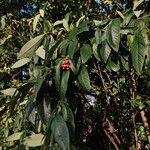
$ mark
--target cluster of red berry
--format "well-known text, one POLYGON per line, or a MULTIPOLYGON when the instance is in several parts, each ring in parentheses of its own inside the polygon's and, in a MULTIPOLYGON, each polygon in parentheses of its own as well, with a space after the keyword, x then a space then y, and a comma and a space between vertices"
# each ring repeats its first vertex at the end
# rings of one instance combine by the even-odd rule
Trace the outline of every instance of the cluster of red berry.
POLYGON ((64 59, 64 61, 63 59, 60 65, 60 68, 65 71, 68 71, 70 68, 70 63, 68 59, 64 59))

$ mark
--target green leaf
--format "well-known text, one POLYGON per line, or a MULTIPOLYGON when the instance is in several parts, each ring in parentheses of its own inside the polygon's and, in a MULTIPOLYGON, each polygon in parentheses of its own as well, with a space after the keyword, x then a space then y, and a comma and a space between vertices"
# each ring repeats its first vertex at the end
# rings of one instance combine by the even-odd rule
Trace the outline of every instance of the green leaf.
POLYGON ((69 60, 70 66, 70 67, 73 73, 76 74, 76 69, 74 64, 71 59, 69 60))
POLYGON ((50 101, 51 103, 50 99, 51 101, 50 92, 50 87, 45 83, 44 82, 40 89, 37 95, 36 102, 37 107, 37 111, 40 117, 40 118, 44 124, 45 123, 47 126, 48 122, 51 112, 51 105, 50 101))
POLYGON ((13 65, 11 68, 14 68, 12 69, 17 68, 18 68, 23 66, 29 62, 30 62, 30 59, 28 58, 23 58, 19 60, 14 64, 13 65))
MULTIPOLYGON (((61 41, 62 40, 58 40, 54 43, 56 44, 53 44, 49 43, 51 44, 51 48, 50 49, 47 53, 46 58, 46 63, 49 63, 49 60, 53 57, 55 50, 57 50, 58 47, 61 41)), ((52 40, 51 39, 51 41, 52 41, 52 40)))
POLYGON ((117 19, 112 20, 112 21, 108 26, 106 30, 106 34, 107 40, 109 44, 113 49, 113 50, 117 52, 119 50, 120 38, 120 28, 121 20, 117 18, 117 19))
POLYGON ((106 63, 110 55, 111 51, 111 49, 109 45, 106 40, 104 42, 103 40, 102 47, 100 49, 100 55, 103 61, 106 63))
POLYGON ((78 34, 78 29, 77 28, 73 28, 72 30, 68 32, 68 39, 73 40, 71 39, 75 39, 78 34))
POLYGON ((133 13, 131 13, 126 15, 125 16, 125 17, 123 21, 123 25, 126 24, 124 25, 128 25, 131 20, 133 16, 133 13))
POLYGON ((40 17, 40 14, 39 14, 35 16, 33 23, 33 31, 37 30, 36 29, 36 27, 40 17))
POLYGON ((95 43, 94 42, 92 49, 93 47, 93 54, 95 58, 99 61, 101 60, 100 57, 98 50, 98 45, 95 43))
POLYGON ((40 57, 40 58, 45 59, 45 51, 43 47, 43 45, 41 46, 37 49, 35 53, 40 57))
POLYGON ((74 130, 75 128, 74 116, 72 110, 71 111, 70 107, 66 106, 68 105, 62 104, 62 112, 64 120, 68 123, 70 127, 74 130))
POLYGON ((97 45, 101 44, 101 40, 102 34, 100 29, 98 27, 95 32, 96 43, 97 45))
POLYGON ((140 30, 138 30, 135 32, 135 36, 130 48, 131 50, 132 64, 138 75, 140 75, 142 72, 142 70, 145 58, 145 48, 146 48, 145 44, 144 39, 140 30))
POLYGON ((115 72, 119 71, 120 68, 120 64, 118 60, 117 59, 115 63, 111 58, 112 57, 110 57, 107 64, 107 69, 109 69, 110 71, 110 69, 114 71, 115 72))
POLYGON ((23 144, 30 147, 37 147, 43 145, 43 140, 44 142, 43 138, 44 140, 44 135, 42 134, 34 134, 25 138, 23 144))
POLYGON ((13 96, 17 89, 15 88, 10 88, 2 90, 0 92, 4 94, 9 96, 13 96))
POLYGON ((80 72, 79 71, 78 79, 83 89, 84 90, 89 92, 91 88, 90 84, 90 80, 88 72, 86 68, 86 67, 83 66, 80 72))
POLYGON ((39 10, 41 17, 44 17, 44 10, 42 9, 39 10))
POLYGON ((69 41, 69 44, 67 54, 70 58, 73 58, 75 52, 78 46, 78 42, 77 39, 76 39, 69 41))
POLYGON ((63 55, 66 55, 67 48, 69 44, 69 40, 68 39, 64 39, 60 44, 59 47, 63 55))
POLYGON ((122 56, 121 59, 122 66, 126 69, 125 70, 129 71, 129 60, 128 56, 124 57, 126 56, 122 56))
POLYGON ((61 69, 60 71, 60 67, 61 61, 64 59, 60 58, 62 59, 58 59, 57 62, 55 69, 56 69, 55 74, 55 83, 58 93, 60 89, 60 81, 61 83, 60 78, 61 78, 60 75, 61 69))
POLYGON ((6 141, 12 142, 13 141, 20 140, 21 136, 22 136, 23 132, 19 132, 15 133, 7 137, 6 141))
POLYGON ((81 32, 89 31, 89 28, 87 24, 88 24, 88 21, 83 21, 78 27, 78 34, 83 33, 81 32))
POLYGON ((91 57, 92 53, 92 49, 90 45, 89 44, 85 44, 81 47, 80 51, 81 59, 82 59, 82 63, 86 63, 89 58, 91 57))
POLYGON ((81 22, 85 19, 85 15, 84 15, 82 16, 78 19, 78 20, 76 24, 76 27, 78 27, 81 22))
POLYGON ((34 93, 35 99, 38 93, 41 88, 42 85, 45 80, 46 77, 48 73, 48 71, 45 71, 44 75, 38 76, 34 86, 35 86, 34 89, 34 93))
POLYGON ((67 71, 63 71, 61 80, 60 91, 60 96, 63 98, 65 98, 66 91, 67 91, 68 84, 69 74, 70 76, 70 71, 69 70, 67 71))
POLYGON ((69 150, 69 146, 70 142, 69 133, 66 123, 62 117, 61 117, 58 113, 52 121, 51 126, 51 133, 55 141, 56 142, 57 142, 61 149, 62 150, 69 150))
POLYGON ((32 57, 34 53, 40 45, 45 35, 43 34, 44 35, 40 35, 34 38, 29 41, 23 46, 21 50, 18 54, 18 59, 21 59, 27 57, 32 57))

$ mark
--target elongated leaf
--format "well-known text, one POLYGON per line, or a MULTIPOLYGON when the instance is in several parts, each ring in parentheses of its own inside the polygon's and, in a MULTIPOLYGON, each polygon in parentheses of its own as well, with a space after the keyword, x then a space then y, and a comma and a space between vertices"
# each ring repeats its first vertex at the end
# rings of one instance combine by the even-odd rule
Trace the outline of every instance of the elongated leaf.
POLYGON ((89 44, 85 44, 81 47, 80 51, 81 59, 82 59, 82 63, 86 63, 89 58, 91 57, 92 53, 92 49, 90 45, 89 44))
POLYGON ((55 79, 55 83, 58 93, 60 89, 60 81, 61 83, 60 79, 60 75, 61 69, 60 71, 60 66, 62 59, 59 59, 56 66, 55 79))
POLYGON ((87 21, 83 21, 78 27, 78 34, 82 33, 83 32, 90 30, 89 29, 88 24, 87 26, 88 22, 87 21))
POLYGON ((110 58, 112 57, 110 57, 107 64, 107 69, 109 70, 113 70, 115 72, 119 71, 120 67, 120 65, 119 61, 115 62, 110 58))
POLYGON ((83 66, 78 76, 78 79, 83 89, 83 90, 88 91, 90 91, 91 87, 90 84, 90 80, 89 75, 87 69, 83 66))
POLYGON ((36 51, 36 53, 40 58, 45 59, 45 51, 43 47, 43 45, 39 47, 36 51))
POLYGON ((70 40, 67 53, 70 58, 73 58, 73 56, 78 46, 78 42, 77 39, 75 39, 71 41, 70 40))
POLYGON ((18 59, 21 59, 27 57, 32 57, 34 53, 40 45, 45 35, 43 34, 44 35, 40 35, 34 38, 29 41, 23 46, 21 50, 18 54, 18 59))
POLYGON ((69 40, 67 39, 63 40, 60 44, 59 47, 63 55, 66 55, 67 48, 69 44, 69 40))
POLYGON ((30 63, 30 59, 28 58, 23 58, 19 60, 14 64, 13 65, 11 68, 18 68, 28 63, 29 61, 30 63))
POLYGON ((46 77, 48 73, 46 70, 43 76, 39 76, 36 81, 35 86, 35 90, 34 88, 35 92, 34 90, 35 97, 36 97, 42 85, 45 80, 46 77))
POLYGON ((145 0, 134 0, 133 5, 133 10, 134 10, 145 0))
POLYGON ((111 49, 108 43, 106 42, 108 41, 105 41, 102 43, 102 47, 100 49, 100 55, 103 61, 106 63, 110 55, 111 51, 111 49))
POLYGON ((68 22, 66 19, 63 19, 63 25, 66 30, 69 31, 69 27, 68 22))
POLYGON ((132 64, 138 75, 140 75, 142 72, 142 70, 145 58, 145 48, 146 48, 145 44, 144 39, 140 30, 138 30, 135 32, 135 36, 133 41, 131 45, 131 52, 132 60, 132 64))
POLYGON ((54 25, 55 26, 61 24, 63 24, 63 20, 59 20, 55 22, 54 25))
MULTIPOLYGON (((49 61, 53 56, 55 51, 59 45, 61 41, 62 40, 59 40, 54 44, 49 43, 52 45, 50 49, 47 54, 46 59, 46 63, 49 63, 49 61)), ((52 40, 51 39, 51 41, 52 41, 52 40)))
POLYGON ((78 20, 76 24, 76 27, 78 27, 82 20, 83 21, 85 19, 85 15, 81 16, 78 20))
POLYGON ((44 10, 42 9, 39 10, 41 17, 44 17, 44 10))
POLYGON ((33 31, 37 30, 36 29, 36 27, 40 17, 40 14, 39 14, 35 16, 33 23, 33 31))
POLYGON ((95 58, 99 61, 101 60, 100 57, 98 49, 98 45, 95 43, 94 42, 92 49, 93 47, 93 53, 95 58))
POLYGON ((44 139, 43 141, 44 135, 40 134, 34 134, 30 136, 25 138, 23 144, 28 146, 31 147, 37 147, 43 145, 43 143, 44 139))
POLYGON ((98 46, 101 42, 102 34, 100 29, 98 27, 95 32, 96 43, 98 46))
POLYGON ((109 25, 107 29, 106 34, 107 40, 109 44, 113 49, 114 51, 118 51, 119 50, 120 38, 120 28, 121 20, 119 19, 114 19, 109 25))
POLYGON ((65 96, 67 89, 68 85, 68 81, 70 73, 69 69, 68 71, 64 71, 62 74, 61 82, 60 89, 60 96, 63 98, 65 98, 65 96))
POLYGON ((128 25, 131 20, 133 16, 133 13, 129 13, 131 14, 127 14, 124 19, 123 22, 123 24, 128 25))
POLYGON ((69 133, 66 123, 62 117, 61 117, 58 113, 52 121, 51 126, 51 132, 53 137, 55 141, 56 142, 57 142, 61 149, 62 150, 69 150, 69 146, 70 142, 69 133))
POLYGON ((0 92, 4 94, 9 96, 13 96, 17 89, 15 88, 10 88, 2 90, 0 92))
POLYGON ((72 111, 69 106, 68 106, 64 104, 62 104, 62 112, 64 120, 68 123, 70 127, 74 130, 75 128, 74 116, 72 111))
POLYGON ((9 136, 9 138, 8 136, 6 140, 10 142, 13 141, 20 140, 21 136, 22 136, 23 132, 19 132, 15 133, 9 136))
POLYGON ((75 39, 78 34, 78 28, 73 28, 72 30, 68 32, 68 37, 70 40, 75 39))
POLYGON ((74 74, 76 74, 76 70, 74 62, 71 61, 73 60, 69 60, 70 66, 71 69, 74 74))
POLYGON ((37 107, 37 111, 40 117, 40 119, 42 120, 43 124, 44 122, 47 126, 48 122, 51 112, 50 96, 49 93, 50 87, 45 83, 44 82, 40 89, 37 95, 36 101, 37 107))

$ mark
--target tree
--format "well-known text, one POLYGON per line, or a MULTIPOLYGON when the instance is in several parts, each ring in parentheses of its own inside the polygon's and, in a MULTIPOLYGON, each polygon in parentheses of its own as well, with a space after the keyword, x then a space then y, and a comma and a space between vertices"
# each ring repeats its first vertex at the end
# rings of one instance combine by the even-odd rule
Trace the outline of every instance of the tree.
POLYGON ((128 9, 128 1, 119 3, 126 4, 125 8, 120 8, 118 2, 106 1, 102 2, 84 1, 87 5, 81 5, 81 1, 69 1, 65 3, 58 1, 43 2, 42 6, 38 5, 42 2, 38 0, 35 4, 39 10, 33 18, 22 18, 19 20, 13 20, 11 15, 2 19, 2 28, 1 55, 7 59, 2 61, 2 72, 4 83, 1 88, 2 95, 1 106, 1 121, 0 123, 2 128, 0 132, 1 144, 3 148, 17 148, 26 149, 29 147, 36 147, 44 149, 95 149, 99 148, 104 149, 141 149, 138 147, 147 148, 150 141, 148 120, 149 114, 149 70, 150 66, 149 45, 149 17, 146 12, 139 10, 148 3, 140 1, 134 1, 132 9, 128 9), (8 60, 14 62, 10 70, 6 64, 8 60), (11 84, 5 80, 6 74, 10 77, 11 84), (19 60, 13 60, 14 56, 19 60), (54 16, 54 12, 59 15, 54 16), (17 56, 13 53, 18 52, 17 56), (10 48, 12 53, 10 57, 10 48))

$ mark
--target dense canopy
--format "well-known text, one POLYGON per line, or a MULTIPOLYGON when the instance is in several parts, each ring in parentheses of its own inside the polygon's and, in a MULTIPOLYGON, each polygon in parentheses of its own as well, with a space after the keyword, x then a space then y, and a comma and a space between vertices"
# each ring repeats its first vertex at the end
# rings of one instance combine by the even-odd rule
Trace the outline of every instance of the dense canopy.
POLYGON ((29 1, 25 0, 1 0, 0 5, 0 149, 17 149, 26 150, 30 149, 75 150, 96 150, 100 149, 130 150, 150 149, 150 81, 150 31, 149 0, 118 0, 114 1, 108 0, 33 0, 29 1))

